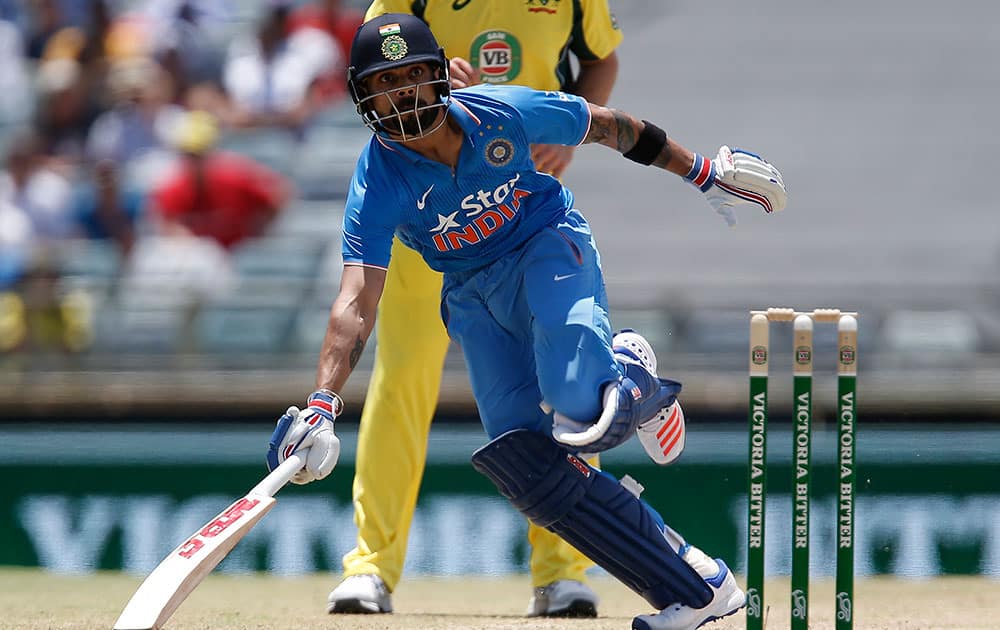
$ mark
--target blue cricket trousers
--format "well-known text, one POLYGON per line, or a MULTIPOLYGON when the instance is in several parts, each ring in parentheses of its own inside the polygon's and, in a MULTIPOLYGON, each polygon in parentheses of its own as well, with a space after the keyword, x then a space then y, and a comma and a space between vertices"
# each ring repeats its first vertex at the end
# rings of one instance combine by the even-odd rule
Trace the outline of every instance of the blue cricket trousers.
POLYGON ((587 221, 577 210, 571 210, 561 221, 537 233, 519 249, 476 271, 445 274, 442 295, 442 315, 449 334, 462 348, 484 428, 491 439, 518 427, 551 434, 551 417, 539 407, 542 401, 571 419, 589 423, 600 415, 602 386, 619 378, 620 368, 613 358, 607 300, 598 252, 587 221))

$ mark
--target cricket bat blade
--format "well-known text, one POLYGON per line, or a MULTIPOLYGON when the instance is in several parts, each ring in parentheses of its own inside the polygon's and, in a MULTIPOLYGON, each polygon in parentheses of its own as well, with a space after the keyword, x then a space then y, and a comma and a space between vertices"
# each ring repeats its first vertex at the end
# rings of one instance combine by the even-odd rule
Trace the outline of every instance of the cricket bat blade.
POLYGON ((273 496, 301 468, 305 452, 291 456, 246 495, 232 504, 173 550, 144 580, 127 604, 114 625, 114 630, 159 630, 178 607, 197 586, 256 524, 272 509, 276 502, 273 496))

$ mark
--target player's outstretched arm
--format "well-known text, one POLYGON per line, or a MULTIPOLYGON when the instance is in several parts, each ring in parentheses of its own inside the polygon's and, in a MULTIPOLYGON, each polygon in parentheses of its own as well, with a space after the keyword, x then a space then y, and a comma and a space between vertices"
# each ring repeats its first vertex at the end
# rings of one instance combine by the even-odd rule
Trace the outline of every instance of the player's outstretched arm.
POLYGON ((647 165, 653 165, 677 174, 686 179, 705 194, 710 205, 732 226, 737 222, 733 208, 740 204, 754 204, 768 213, 785 209, 787 195, 780 172, 757 154, 739 149, 730 150, 727 146, 721 147, 715 159, 709 159, 691 151, 668 137, 664 131, 649 121, 639 120, 622 111, 590 104, 591 126, 584 142, 602 144, 618 151, 631 160, 647 165))
POLYGON ((349 265, 344 268, 340 291, 331 309, 326 335, 321 350, 315 391, 307 398, 307 406, 301 410, 296 406, 290 406, 279 419, 268 444, 267 463, 269 469, 274 470, 291 455, 308 449, 303 468, 291 479, 295 483, 303 484, 326 477, 334 468, 339 458, 340 443, 334 432, 334 421, 343 409, 343 402, 337 392, 342 388, 361 355, 365 344, 373 328, 377 304, 381 296, 386 274, 384 269, 349 265))
POLYGON ((384 287, 386 271, 380 268, 356 265, 346 265, 343 271, 339 293, 331 309, 327 330, 321 349, 316 382, 317 388, 339 391, 358 362, 374 326, 377 305, 384 287))

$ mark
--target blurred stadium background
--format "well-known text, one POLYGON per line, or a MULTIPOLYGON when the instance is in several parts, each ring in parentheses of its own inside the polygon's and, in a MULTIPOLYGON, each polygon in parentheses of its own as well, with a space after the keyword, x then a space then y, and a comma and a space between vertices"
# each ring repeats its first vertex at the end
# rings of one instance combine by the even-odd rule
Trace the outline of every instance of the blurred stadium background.
MULTIPOLYGON (((144 573, 184 536, 260 477, 267 436, 278 413, 310 392, 317 352, 340 273, 340 226, 346 186, 367 135, 342 91, 342 32, 351 33, 365 2, 230 0, 0 0, 0 179, 0 539, 0 564, 39 566, 66 573, 116 567, 144 573), (253 161, 240 181, 268 179, 236 240, 179 238, 162 188, 180 153, 227 151, 253 161), (279 51, 280 70, 270 82, 259 57, 269 46, 279 51), (327 5, 339 13, 325 35, 319 8, 327 5)), ((1000 576, 1000 221, 985 178, 1000 142, 995 113, 996 59, 1000 58, 1000 6, 981 0, 962 3, 962 10, 931 0, 814 4, 777 0, 724 4, 611 1, 625 37, 613 105, 660 122, 684 144, 710 154, 721 142, 758 150, 782 169, 791 195, 787 212, 768 217, 745 212, 730 231, 692 188, 651 169, 641 169, 601 148, 581 148, 566 178, 601 245, 615 325, 635 327, 651 337, 667 374, 684 382, 691 437, 683 461, 667 470, 650 466, 634 443, 607 455, 608 469, 633 474, 677 529, 698 532, 696 542, 730 557, 742 557, 744 519, 747 309, 770 306, 835 307, 860 311, 858 572, 924 576, 950 572, 1000 576)), ((525 525, 468 466, 468 456, 483 440, 459 353, 450 353, 407 565, 408 574, 516 573, 526 571, 525 525)), ((371 365, 372 344, 344 394, 349 414, 337 424, 347 450, 333 479, 293 491, 222 568, 228 572, 262 568, 286 574, 339 568, 339 557, 353 545, 350 497, 353 439, 371 365)), ((818 329, 816 572, 832 570, 834 332, 818 329)), ((775 492, 787 498, 789 469, 790 330, 772 330, 775 492)), ((789 502, 773 501, 769 550, 787 549, 789 502)), ((773 572, 787 571, 787 556, 773 556, 773 572)))

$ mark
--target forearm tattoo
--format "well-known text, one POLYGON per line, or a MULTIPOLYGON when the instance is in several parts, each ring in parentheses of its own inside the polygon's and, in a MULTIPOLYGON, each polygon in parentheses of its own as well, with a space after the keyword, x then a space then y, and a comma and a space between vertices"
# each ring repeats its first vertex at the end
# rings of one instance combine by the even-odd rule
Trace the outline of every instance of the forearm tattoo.
MULTIPOLYGON (((617 150, 623 154, 628 152, 636 146, 641 132, 645 124, 624 112, 611 108, 601 108, 592 116, 591 127, 584 142, 591 143, 599 143, 617 150)), ((665 169, 671 158, 670 143, 666 142, 651 164, 665 169)))
POLYGON ((612 108, 613 117, 616 124, 616 134, 617 150, 624 152, 628 151, 635 146, 640 130, 640 123, 630 116, 612 108))
POLYGON ((365 343, 359 336, 356 340, 354 347, 351 351, 349 357, 349 363, 352 370, 355 368, 360 359, 364 349, 365 343))
POLYGON ((641 123, 625 113, 611 108, 601 108, 596 111, 597 115, 592 116, 591 127, 584 142, 591 143, 599 143, 623 152, 627 151, 635 145, 641 123))

